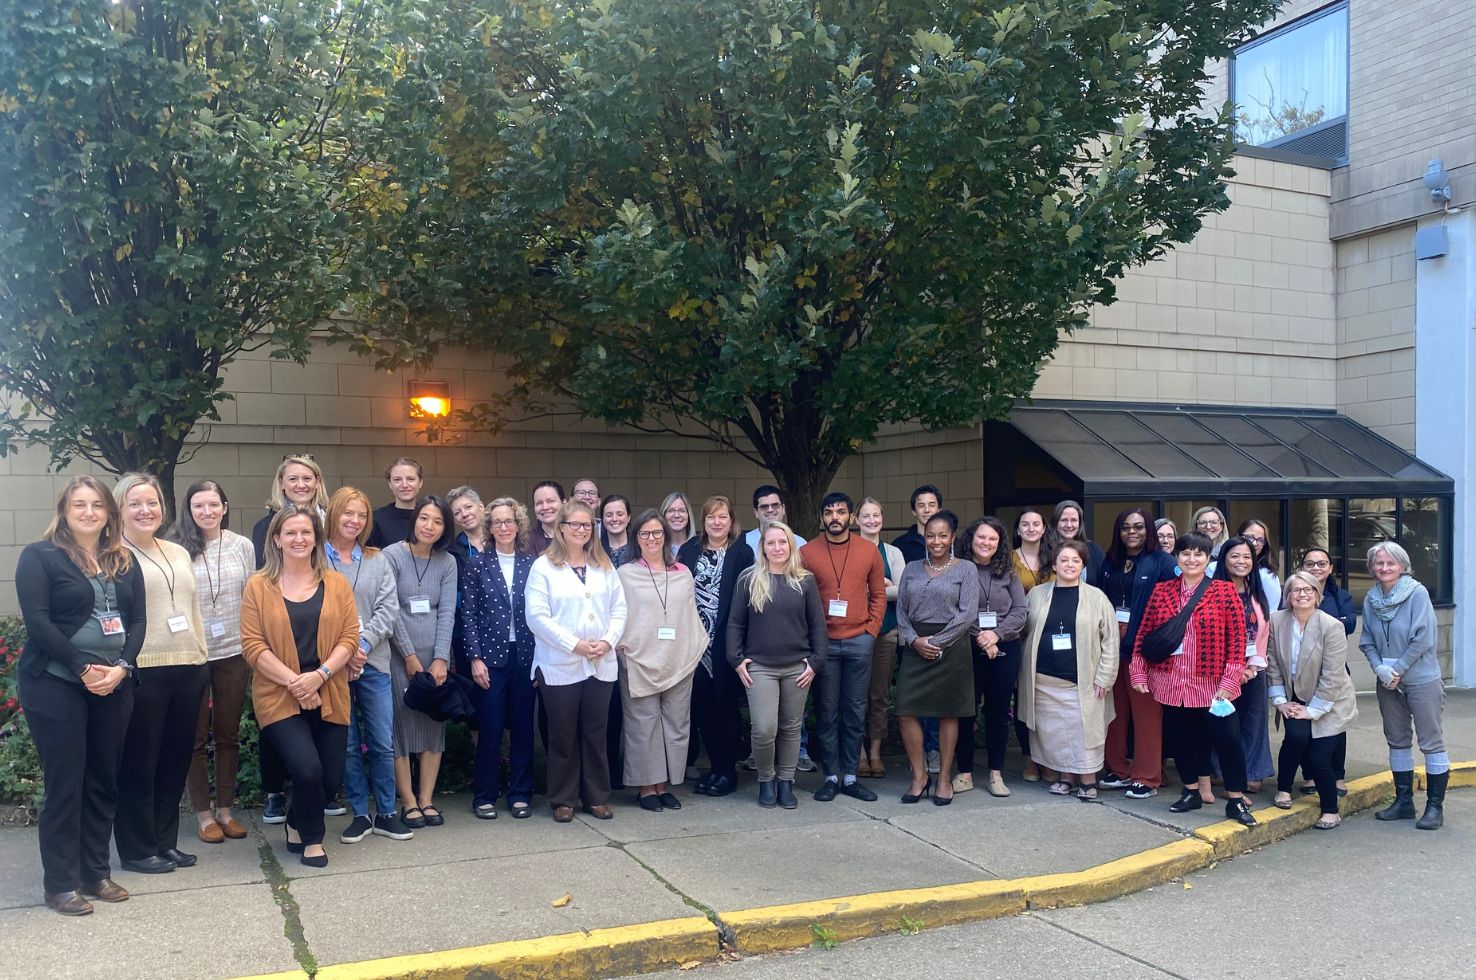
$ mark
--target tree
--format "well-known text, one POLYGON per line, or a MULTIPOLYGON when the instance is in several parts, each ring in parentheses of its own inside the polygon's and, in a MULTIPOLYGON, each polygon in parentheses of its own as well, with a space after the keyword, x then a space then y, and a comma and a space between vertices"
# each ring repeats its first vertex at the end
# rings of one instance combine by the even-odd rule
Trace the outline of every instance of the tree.
POLYGON ((946 427, 999 416, 1032 388, 1042 359, 1099 304, 1113 301, 1115 278, 1194 236, 1205 214, 1225 208, 1232 114, 1199 112, 1204 67, 1277 9, 1277 0, 942 2, 931 0, 694 0, 676 5, 631 0, 495 0, 488 16, 444 37, 456 52, 440 54, 449 148, 406 213, 435 236, 404 243, 402 266, 363 307, 376 327, 356 340, 386 362, 429 361, 450 343, 485 347, 505 357, 511 388, 467 417, 494 426, 525 414, 566 410, 653 431, 694 430, 767 468, 791 496, 791 515, 807 521, 841 463, 889 422, 946 427))
POLYGON ((161 477, 172 511, 174 470, 198 421, 219 418, 226 367, 243 351, 269 345, 274 357, 303 361, 310 353, 312 328, 339 308, 355 283, 353 232, 396 205, 397 184, 377 163, 387 134, 377 122, 398 88, 419 2, 269 3, 247 0, 34 0, 8 4, 0 28, 0 386, 13 394, 0 419, 1 454, 16 442, 45 443, 59 468, 79 456, 109 471, 147 470, 161 477))

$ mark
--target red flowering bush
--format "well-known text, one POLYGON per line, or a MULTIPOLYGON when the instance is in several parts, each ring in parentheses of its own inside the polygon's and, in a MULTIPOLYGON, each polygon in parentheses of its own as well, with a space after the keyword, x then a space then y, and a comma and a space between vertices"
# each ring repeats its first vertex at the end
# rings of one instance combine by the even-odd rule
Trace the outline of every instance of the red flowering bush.
POLYGON ((27 808, 33 818, 38 811, 43 792, 43 782, 40 762, 19 704, 16 685, 18 660, 25 641, 25 631, 20 617, 0 617, 0 803, 15 805, 27 808))

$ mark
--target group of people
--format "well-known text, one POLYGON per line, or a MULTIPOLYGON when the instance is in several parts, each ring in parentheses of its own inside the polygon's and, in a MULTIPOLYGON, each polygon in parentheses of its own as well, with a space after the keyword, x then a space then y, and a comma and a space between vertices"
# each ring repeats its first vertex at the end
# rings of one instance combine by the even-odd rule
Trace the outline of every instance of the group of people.
MULTIPOLYGON (((248 836, 232 809, 246 692, 259 729, 265 823, 284 823, 287 848, 309 867, 327 866, 325 814, 351 817, 339 840, 402 839, 445 822, 434 798, 446 729, 431 708, 444 684, 469 690, 477 729, 471 813, 483 820, 532 816, 535 729, 546 747, 546 795, 554 821, 613 818, 612 790, 629 786, 642 811, 680 810, 679 788, 707 754, 693 793, 732 794, 745 749, 761 807, 796 808, 794 781, 810 737, 822 777, 813 799, 877 799, 861 778, 885 775, 882 744, 895 714, 910 768, 901 803, 945 805, 974 787, 975 726, 982 715, 989 794, 1010 796, 1003 770, 1012 717, 1026 762, 1023 778, 1087 801, 1112 788, 1138 799, 1157 794, 1166 747, 1184 784, 1176 813, 1215 803, 1212 779, 1223 781, 1228 818, 1255 823, 1245 796, 1276 776, 1275 806, 1289 808, 1299 767, 1321 799, 1321 828, 1336 827, 1346 731, 1358 712, 1345 660, 1359 611, 1332 579, 1329 553, 1312 548, 1282 586, 1265 524, 1246 520, 1232 537, 1219 510, 1205 507, 1185 534, 1133 506, 1117 515, 1106 550, 1087 539, 1080 504, 1022 512, 1012 529, 986 515, 963 528, 934 485, 911 494, 912 528, 888 544, 880 502, 835 491, 822 500, 818 537, 807 542, 788 526, 779 487, 753 491, 754 528, 745 534, 732 500, 715 494, 696 507, 680 492, 643 511, 587 480, 535 485, 530 505, 463 487, 426 495, 420 465, 401 457, 384 471, 394 499, 378 509, 360 488, 329 490, 312 455, 287 454, 273 477, 266 513, 245 536, 229 530, 230 500, 215 480, 190 484, 171 523, 157 478, 127 473, 110 489, 90 475, 67 481, 43 539, 23 549, 15 577, 28 636, 20 663, 20 698, 46 774, 39 835, 47 906, 73 916, 128 896, 110 877, 110 836, 127 871, 167 874, 198 859, 179 848, 180 794, 186 790, 204 844, 248 836), (1285 730, 1277 762, 1271 763, 1268 710, 1285 730)), ((1423 829, 1441 826, 1447 771, 1433 606, 1397 543, 1374 546, 1361 647, 1376 672, 1397 797, 1379 819, 1413 819, 1413 745, 1416 733, 1428 773, 1423 829)))

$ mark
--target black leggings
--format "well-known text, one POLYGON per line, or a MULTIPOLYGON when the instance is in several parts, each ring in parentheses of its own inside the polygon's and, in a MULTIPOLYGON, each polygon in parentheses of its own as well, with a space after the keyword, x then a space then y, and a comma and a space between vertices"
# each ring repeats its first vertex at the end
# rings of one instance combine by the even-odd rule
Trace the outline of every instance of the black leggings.
POLYGON ((1346 750, 1346 733, 1319 738, 1313 737, 1311 719, 1282 718, 1285 734, 1278 758, 1278 791, 1291 793, 1293 786, 1293 779, 1299 764, 1316 784, 1320 800, 1321 813, 1338 814, 1338 800, 1336 784, 1336 758, 1346 750))
POLYGON ((1178 707, 1164 705, 1163 722, 1165 741, 1174 758, 1180 777, 1186 785, 1211 776, 1213 771, 1210 756, 1212 746, 1218 755, 1225 788, 1228 792, 1243 792, 1246 788, 1246 766, 1239 721, 1235 714, 1217 718, 1206 708, 1178 707))
POLYGON ((956 754, 959 773, 973 773, 979 700, 983 701, 984 726, 988 769, 992 771, 1002 771, 1008 741, 1011 698, 1017 681, 1021 651, 1020 640, 1000 642, 1000 655, 992 659, 976 648, 973 652, 974 691, 976 712, 972 717, 961 719, 956 754))
POLYGON ((325 834, 323 809, 327 800, 334 799, 341 788, 346 764, 348 726, 323 721, 320 709, 311 709, 273 723, 262 729, 261 734, 272 745, 282 762, 292 787, 287 813, 287 824, 299 833, 303 845, 322 844, 325 834))

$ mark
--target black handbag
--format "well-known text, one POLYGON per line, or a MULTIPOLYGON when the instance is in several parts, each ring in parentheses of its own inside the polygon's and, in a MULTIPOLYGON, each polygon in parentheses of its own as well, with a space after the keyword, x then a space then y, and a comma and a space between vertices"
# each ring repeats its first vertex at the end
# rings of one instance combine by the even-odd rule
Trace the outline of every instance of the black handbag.
POLYGON ((1178 650, 1182 644, 1189 620, 1211 580, 1206 575, 1189 599, 1175 616, 1142 637, 1138 652, 1146 662, 1155 664, 1164 662, 1178 650))

